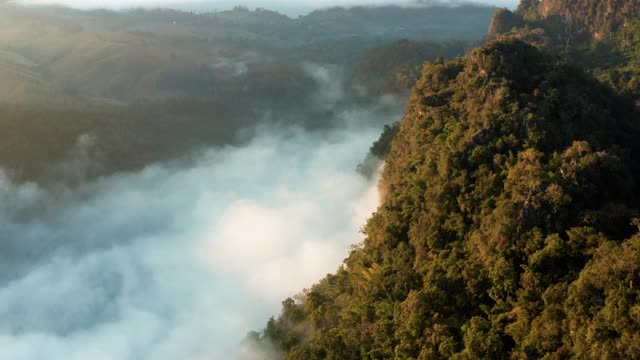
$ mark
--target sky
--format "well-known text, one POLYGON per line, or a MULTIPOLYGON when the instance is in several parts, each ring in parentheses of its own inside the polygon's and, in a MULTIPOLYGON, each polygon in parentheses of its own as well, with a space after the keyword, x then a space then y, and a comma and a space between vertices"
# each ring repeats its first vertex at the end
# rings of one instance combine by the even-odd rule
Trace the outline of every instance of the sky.
MULTIPOLYGON (((140 6, 145 7, 167 7, 185 10, 204 11, 221 10, 230 8, 236 5, 244 5, 251 8, 260 7, 275 10, 292 15, 301 15, 314 9, 319 8, 337 5, 346 6, 376 4, 409 4, 413 2, 412 0, 399 0, 395 1, 383 0, 282 0, 275 1, 271 0, 218 0, 202 1, 198 0, 190 1, 162 0, 18 0, 23 3, 34 4, 61 4, 74 7, 83 8, 127 8, 140 6)), ((475 2, 492 4, 497 6, 506 7, 515 7, 520 0, 471 0, 475 2)))

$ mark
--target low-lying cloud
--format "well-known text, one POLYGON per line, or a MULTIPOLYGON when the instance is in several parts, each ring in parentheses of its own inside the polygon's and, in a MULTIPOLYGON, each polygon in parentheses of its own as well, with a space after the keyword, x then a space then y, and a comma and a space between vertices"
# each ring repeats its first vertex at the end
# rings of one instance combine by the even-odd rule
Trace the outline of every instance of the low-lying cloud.
MULTIPOLYGON (((389 5, 414 5, 421 1, 411 0, 396 1, 386 0, 326 0, 316 1, 282 0, 277 1, 269 0, 253 0, 237 1, 222 0, 210 1, 194 0, 190 1, 164 0, 110 0, 106 1, 90 0, 18 0, 24 4, 59 4, 83 9, 98 8, 114 8, 119 9, 135 7, 164 7, 188 10, 195 10, 208 11, 229 9, 240 3, 247 6, 277 10, 292 15, 304 14, 314 9, 335 6, 389 5)), ((520 0, 443 0, 438 2, 456 4, 472 2, 473 3, 489 4, 499 6, 516 7, 520 0)), ((428 4, 429 0, 421 2, 428 4)))
MULTIPOLYGON (((351 245, 361 239, 359 229, 378 204, 374 181, 363 178, 353 170, 379 132, 378 121, 314 135, 296 128, 256 130, 257 136, 246 145, 205 151, 187 165, 154 165, 135 173, 116 175, 72 188, 55 187, 53 191, 31 184, 14 184, 5 176, 0 176, 0 346, 3 358, 15 360, 80 360, 93 359, 118 360, 233 359, 246 332, 263 326, 269 316, 278 312, 281 299, 295 294, 338 267, 351 245)), ((356 117, 375 117, 374 113, 354 111, 339 114, 347 125, 356 117)))

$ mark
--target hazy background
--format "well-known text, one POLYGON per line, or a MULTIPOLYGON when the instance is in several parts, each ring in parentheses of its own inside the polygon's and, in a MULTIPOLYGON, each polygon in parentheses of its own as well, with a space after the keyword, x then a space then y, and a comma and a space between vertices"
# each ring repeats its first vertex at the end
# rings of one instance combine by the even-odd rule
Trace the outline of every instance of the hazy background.
MULTIPOLYGON (((0 255, 0 344, 3 358, 15 360, 49 359, 56 360, 112 359, 119 360, 232 359, 247 331, 261 328, 271 314, 276 314, 281 300, 297 293, 338 266, 351 245, 360 240, 359 228, 378 204, 374 179, 367 179, 354 171, 362 151, 378 136, 379 128, 358 126, 358 132, 345 127, 320 136, 294 128, 263 132, 246 145, 203 152, 186 165, 155 165, 138 172, 106 177, 74 189, 58 189, 55 193, 32 184, 15 184, 0 175, 0 225, 2 240, 0 255)), ((369 111, 355 111, 339 115, 349 122, 375 115, 369 111)))
MULTIPOLYGON (((363 239, 359 229, 378 205, 377 181, 355 171, 371 143, 378 137, 383 124, 401 116, 397 98, 385 95, 373 103, 340 105, 344 91, 339 75, 319 65, 305 63, 304 68, 318 84, 308 109, 341 109, 329 115, 331 125, 321 130, 309 129, 294 123, 267 120, 267 110, 254 119, 254 127, 244 129, 246 141, 233 145, 199 148, 167 162, 152 163, 137 171, 119 172, 90 179, 81 176, 100 164, 100 157, 95 155, 96 135, 82 133, 65 159, 55 165, 54 179, 43 185, 32 182, 17 182, 0 169, 0 346, 3 358, 18 360, 116 360, 235 359, 247 332, 262 328, 270 316, 277 313, 282 300, 295 294, 338 267, 352 245, 363 239)), ((292 117, 304 115, 293 111, 292 117)))
MULTIPOLYGON (((278 1, 260 0, 237 0, 184 1, 168 0, 108 0, 104 1, 92 0, 19 0, 23 4, 59 4, 81 8, 129 8, 138 6, 147 7, 164 7, 195 11, 208 11, 228 9, 236 5, 244 5, 252 8, 259 7, 282 12, 290 16, 301 15, 318 8, 333 6, 382 5, 413 5, 417 1, 405 0, 394 1, 384 0, 350 0, 346 1, 336 0, 321 0, 317 1, 301 0, 282 0, 278 1)), ((455 4, 472 2, 512 8, 518 5, 519 0, 473 0, 469 1, 449 0, 444 0, 439 2, 455 4)))

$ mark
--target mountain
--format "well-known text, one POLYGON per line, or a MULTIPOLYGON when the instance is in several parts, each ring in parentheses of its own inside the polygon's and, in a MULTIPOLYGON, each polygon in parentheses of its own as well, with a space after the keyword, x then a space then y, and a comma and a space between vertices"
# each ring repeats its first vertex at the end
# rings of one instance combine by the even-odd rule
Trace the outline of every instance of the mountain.
POLYGON ((294 19, 273 11, 238 7, 231 10, 200 14, 165 9, 117 11, 98 10, 82 11, 59 7, 0 5, 0 74, 3 78, 0 93, 4 101, 68 102, 129 103, 134 101, 188 98, 208 98, 248 78, 265 76, 262 64, 283 59, 344 65, 365 53, 369 48, 402 39, 442 41, 452 36, 462 40, 478 40, 486 31, 486 23, 495 9, 488 6, 462 5, 454 7, 435 5, 408 8, 399 6, 343 8, 339 7, 315 11, 305 16, 294 19))
MULTIPOLYGON (((488 6, 464 5, 452 7, 433 4, 409 8, 397 6, 329 8, 294 19, 270 10, 239 7, 230 10, 199 14, 166 9, 114 11, 102 10, 82 11, 58 6, 21 6, 3 3, 0 7, 0 134, 0 168, 17 181, 61 180, 56 169, 76 153, 78 144, 88 144, 96 164, 80 176, 84 180, 121 171, 135 170, 157 161, 165 161, 203 146, 220 146, 238 143, 248 129, 258 124, 294 124, 309 129, 328 129, 336 114, 356 103, 377 103, 379 95, 398 92, 404 98, 417 77, 417 66, 441 52, 460 53, 464 43, 442 41, 449 33, 477 41, 486 31, 486 23, 495 9, 488 6), (375 78, 391 79, 407 70, 404 83, 379 84, 375 78), (401 65, 387 66, 390 61, 396 62, 407 54, 413 54, 401 65), (349 90, 363 86, 378 87, 366 93, 349 90), (403 38, 412 39, 401 42, 407 46, 387 46, 403 38), (351 78, 349 74, 358 72, 368 77, 351 78)), ((399 101, 394 100, 376 107, 383 112, 398 108, 399 101)))
POLYGON ((639 180, 639 115, 633 103, 583 71, 518 39, 505 39, 491 42, 462 58, 449 61, 440 59, 427 65, 414 89, 382 175, 383 204, 365 226, 366 240, 349 254, 342 267, 296 297, 283 302, 281 317, 270 320, 262 334, 251 334, 255 346, 279 350, 285 359, 432 359, 637 358, 640 354, 640 289, 639 180))
POLYGON ((397 40, 405 38, 413 40, 446 40, 450 39, 467 40, 476 40, 479 34, 476 29, 482 27, 480 34, 486 33, 486 25, 495 10, 494 7, 469 3, 461 3, 455 6, 451 6, 439 1, 417 6, 402 7, 398 6, 369 6, 333 7, 314 11, 298 20, 302 33, 317 38, 334 37, 338 35, 352 37, 376 37, 388 40, 397 40))
POLYGON ((640 25, 640 5, 637 1, 615 0, 602 1, 598 0, 523 0, 515 13, 505 9, 498 10, 492 20, 489 30, 489 39, 516 37, 562 57, 568 61, 583 68, 601 81, 632 98, 640 103, 640 64, 637 59, 640 55, 640 44, 638 40, 640 25))
POLYGON ((512 26, 524 27, 523 19, 531 24, 546 25, 553 25, 558 30, 569 30, 574 33, 581 32, 587 33, 591 38, 602 39, 622 29, 640 16, 640 5, 636 1, 622 0, 522 0, 514 14, 509 11, 498 11, 494 19, 505 25, 499 32, 507 32, 513 27, 501 20, 512 21, 508 18, 521 17, 521 19, 514 22, 512 26))
POLYGON ((624 27, 631 21, 637 19, 640 15, 640 3, 635 1, 623 0, 531 0, 524 1, 520 8, 520 12, 524 13, 530 18, 531 16, 543 19, 549 19, 555 17, 559 17, 581 30, 587 31, 595 38, 602 38, 613 32, 615 32, 624 27))

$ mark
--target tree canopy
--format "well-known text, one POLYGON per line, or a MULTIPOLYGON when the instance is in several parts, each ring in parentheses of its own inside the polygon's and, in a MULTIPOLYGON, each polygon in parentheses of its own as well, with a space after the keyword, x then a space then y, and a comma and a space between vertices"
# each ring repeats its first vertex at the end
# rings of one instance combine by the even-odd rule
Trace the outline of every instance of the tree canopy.
POLYGON ((640 43, 638 39, 640 28, 640 5, 637 1, 619 0, 522 0, 515 13, 503 8, 496 12, 489 28, 489 38, 497 38, 516 37, 550 52, 563 57, 568 61, 584 69, 603 82, 627 96, 640 100, 640 43))
POLYGON ((520 40, 502 39, 475 50, 463 58, 426 64, 392 144, 381 182, 386 198, 365 227, 366 241, 352 250, 342 267, 293 300, 284 301, 281 317, 271 320, 256 342, 276 345, 286 359, 426 359, 640 358, 640 238, 637 227, 640 201, 639 169, 638 114, 633 103, 581 70, 520 40))

